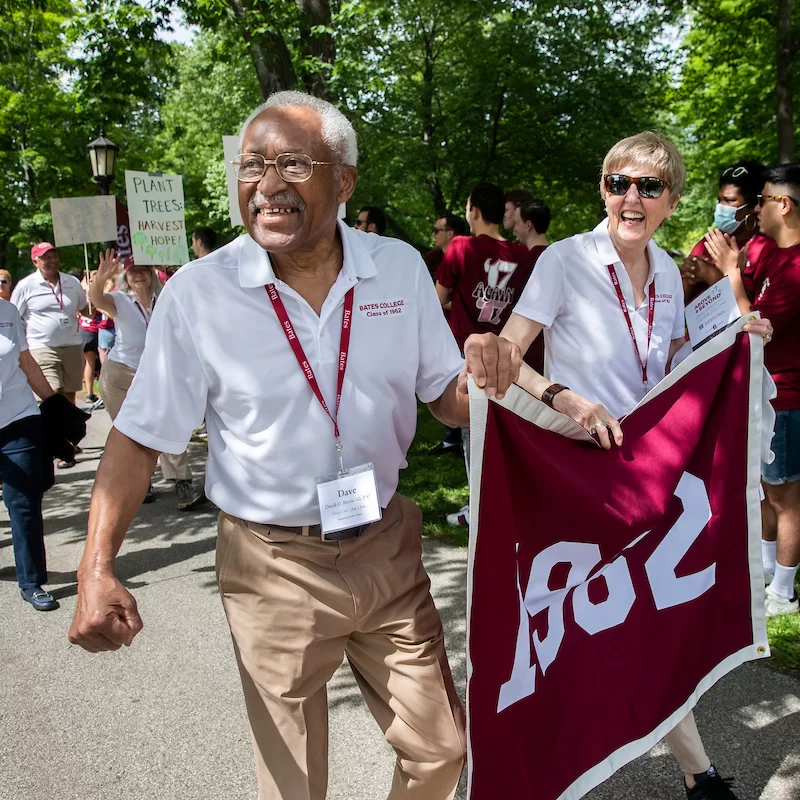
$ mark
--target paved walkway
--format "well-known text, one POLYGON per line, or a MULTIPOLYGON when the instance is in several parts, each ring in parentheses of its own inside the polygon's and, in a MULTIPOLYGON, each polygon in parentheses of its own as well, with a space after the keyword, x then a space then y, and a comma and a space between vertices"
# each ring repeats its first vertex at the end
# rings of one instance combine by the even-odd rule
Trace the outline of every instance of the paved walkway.
MULTIPOLYGON (((0 800, 34 797, 64 800, 148 800, 153 797, 198 800, 253 800, 255 791, 249 735, 227 628, 213 578, 216 510, 209 506, 197 513, 178 513, 170 486, 157 480, 158 502, 140 509, 119 559, 119 576, 135 594, 146 626, 129 650, 94 656, 68 644, 66 635, 75 605, 75 570, 83 548, 91 484, 109 425, 107 414, 98 411, 93 418, 78 467, 58 474, 56 486, 46 495, 46 529, 51 586, 62 607, 48 614, 35 612, 16 594, 8 516, 0 511, 0 753, 0 800)), ((724 774, 736 773, 741 800, 797 800, 800 796, 800 681, 758 665, 746 665, 717 685, 701 702, 697 717, 709 751, 724 774)), ((345 667, 338 672, 331 686, 330 783, 330 800, 378 800, 387 796, 392 771, 392 757, 345 667)), ((464 679, 465 551, 438 541, 425 541, 426 562, 445 624, 455 679, 463 692, 464 679)), ((594 800, 679 800, 684 796, 674 761, 661 745, 621 771, 589 796, 594 800)), ((191 445, 192 463, 202 475, 203 447, 191 445)))

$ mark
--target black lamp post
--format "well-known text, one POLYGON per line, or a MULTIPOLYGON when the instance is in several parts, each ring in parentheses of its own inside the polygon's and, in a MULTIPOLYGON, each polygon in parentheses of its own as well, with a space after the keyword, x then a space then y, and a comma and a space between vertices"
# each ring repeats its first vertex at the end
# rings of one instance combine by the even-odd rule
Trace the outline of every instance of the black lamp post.
POLYGON ((88 145, 93 177, 99 187, 101 195, 108 195, 111 183, 115 174, 117 156, 119 147, 104 136, 104 132, 101 128, 100 136, 88 145))

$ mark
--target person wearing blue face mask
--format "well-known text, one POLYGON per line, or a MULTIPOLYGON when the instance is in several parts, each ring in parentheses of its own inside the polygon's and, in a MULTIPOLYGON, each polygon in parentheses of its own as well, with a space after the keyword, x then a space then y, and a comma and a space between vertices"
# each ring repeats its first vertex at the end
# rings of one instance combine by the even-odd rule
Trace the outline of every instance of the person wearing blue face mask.
MULTIPOLYGON (((763 239, 758 232, 758 219, 754 212, 758 194, 762 189, 764 181, 764 166, 756 161, 743 160, 723 170, 719 179, 719 190, 714 215, 714 223, 718 229, 734 238, 741 249, 749 241, 748 255, 751 263, 755 263, 763 245, 763 239)), ((690 302, 714 283, 722 279, 723 275, 715 266, 703 239, 693 248, 681 267, 686 304, 690 302)))

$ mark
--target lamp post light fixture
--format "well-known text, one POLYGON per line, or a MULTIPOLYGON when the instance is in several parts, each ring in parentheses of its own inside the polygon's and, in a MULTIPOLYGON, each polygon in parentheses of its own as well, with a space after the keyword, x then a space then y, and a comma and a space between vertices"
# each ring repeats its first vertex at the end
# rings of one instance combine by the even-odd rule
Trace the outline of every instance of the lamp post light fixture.
POLYGON ((119 150, 118 146, 105 137, 104 131, 101 129, 99 137, 90 143, 88 147, 93 177, 100 189, 100 195, 108 195, 111 183, 115 174, 117 155, 119 150))

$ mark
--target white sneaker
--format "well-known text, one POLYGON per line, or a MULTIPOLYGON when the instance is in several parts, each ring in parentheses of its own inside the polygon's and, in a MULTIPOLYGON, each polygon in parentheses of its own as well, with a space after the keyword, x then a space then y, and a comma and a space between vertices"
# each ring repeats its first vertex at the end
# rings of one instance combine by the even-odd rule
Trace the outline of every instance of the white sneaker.
POLYGON ((774 592, 771 587, 767 587, 765 591, 765 610, 767 618, 785 614, 797 613, 800 606, 797 595, 792 600, 788 600, 774 592))
POLYGON ((469 505, 464 505, 458 512, 447 515, 446 520, 448 524, 455 526, 469 525, 469 505))
POLYGON ((774 571, 770 571, 764 570, 764 579, 765 587, 768 587, 772 581, 774 577, 774 571))

